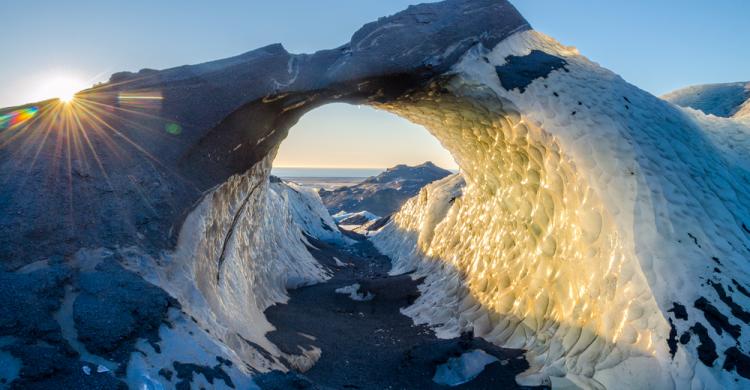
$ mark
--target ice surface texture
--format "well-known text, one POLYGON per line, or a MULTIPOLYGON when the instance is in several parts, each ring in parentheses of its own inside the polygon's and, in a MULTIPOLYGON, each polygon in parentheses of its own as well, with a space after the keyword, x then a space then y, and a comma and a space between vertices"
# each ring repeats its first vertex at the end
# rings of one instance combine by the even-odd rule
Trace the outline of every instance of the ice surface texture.
POLYGON ((697 85, 684 88, 674 91, 663 96, 664 99, 681 106, 688 107, 702 111, 706 114, 709 114, 721 117, 735 117, 737 118, 750 115, 750 82, 737 82, 733 83, 697 85))
POLYGON ((453 78, 441 88, 450 93, 414 95, 383 107, 427 127, 453 155, 462 169, 465 188, 457 175, 432 184, 405 205, 374 239, 379 249, 394 258, 394 273, 416 270, 416 277, 426 277, 419 300, 404 311, 418 322, 435 325, 442 336, 454 336, 467 329, 500 345, 524 349, 532 367, 517 380, 526 384, 551 383, 561 377, 587 388, 719 388, 747 386, 750 382, 732 367, 734 346, 747 358, 749 306, 747 260, 750 251, 747 122, 706 116, 694 110, 682 110, 643 91, 538 32, 526 31, 509 37, 494 48, 475 47, 453 69, 453 78), (506 63, 539 51, 566 63, 542 75, 534 61, 527 61, 535 78, 526 85, 506 89, 501 82, 506 63), (687 312, 685 316, 675 315, 677 304, 687 312))

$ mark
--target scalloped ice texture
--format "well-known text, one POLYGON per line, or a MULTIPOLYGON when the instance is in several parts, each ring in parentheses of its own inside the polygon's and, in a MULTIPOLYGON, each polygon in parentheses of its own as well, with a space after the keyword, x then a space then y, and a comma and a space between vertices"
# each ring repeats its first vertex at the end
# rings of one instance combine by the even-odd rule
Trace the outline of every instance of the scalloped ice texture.
POLYGON ((684 88, 665 94, 662 98, 683 107, 688 107, 710 114, 721 117, 744 118, 750 116, 750 82, 737 82, 733 83, 697 85, 684 88))
POLYGON ((221 345, 244 371, 251 369, 263 372, 275 369, 285 370, 289 368, 278 358, 283 357, 291 366, 304 369, 316 361, 321 351, 313 349, 294 356, 286 355, 265 337, 266 333, 274 329, 263 313, 270 305, 288 301, 287 289, 318 283, 329 279, 329 273, 311 256, 306 247, 309 243, 302 232, 322 240, 343 242, 344 238, 338 230, 330 231, 322 228, 321 222, 333 229, 335 225, 316 194, 281 183, 269 184, 268 178, 275 151, 244 174, 235 176, 205 195, 183 224, 176 251, 164 254, 161 259, 155 260, 136 250, 123 253, 129 267, 139 272, 147 280, 161 287, 180 302, 184 311, 189 315, 221 345))
POLYGON ((689 107, 720 117, 739 117, 743 115, 742 110, 750 105, 750 82, 735 82, 731 83, 696 85, 679 89, 662 96, 663 99, 683 107, 689 107))
MULTIPOLYGON (((747 355, 748 336, 745 330, 737 339, 711 325, 693 302, 702 296, 733 324, 746 326, 705 280, 727 286, 737 283, 748 287, 747 259, 750 254, 750 227, 748 164, 748 121, 708 117, 694 110, 681 109, 632 86, 614 74, 536 31, 516 33, 490 50, 476 46, 453 69, 454 77, 440 89, 414 94, 380 107, 423 125, 439 139, 461 166, 465 187, 456 175, 431 184, 408 202, 373 240, 383 253, 392 257, 396 274, 416 269, 415 277, 426 277, 420 298, 404 312, 420 323, 433 324, 441 336, 455 336, 467 329, 499 345, 526 349, 531 368, 516 379, 522 384, 561 383, 560 378, 585 388, 726 388, 750 386, 750 382, 733 370, 723 370, 726 349, 736 345, 747 355), (523 89, 504 90, 498 77, 509 56, 525 57, 535 50, 565 59, 566 65, 532 81, 523 89), (704 324, 720 358, 708 365, 699 360, 699 347, 707 347, 695 336, 669 353, 670 322, 680 336, 696 323, 704 324), (677 318, 672 311, 674 301, 686 306, 689 320, 677 318)), ((732 292, 730 299, 744 308, 750 304, 748 296, 732 292)))

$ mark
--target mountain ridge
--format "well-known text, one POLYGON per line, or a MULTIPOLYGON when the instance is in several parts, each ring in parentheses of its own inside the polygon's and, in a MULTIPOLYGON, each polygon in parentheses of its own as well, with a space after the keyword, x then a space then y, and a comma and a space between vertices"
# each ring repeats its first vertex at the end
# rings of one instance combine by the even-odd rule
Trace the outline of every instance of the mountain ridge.
POLYGON ((356 212, 367 211, 380 216, 385 216, 397 211, 404 202, 418 193, 423 186, 451 174, 448 170, 439 167, 432 162, 428 161, 419 165, 411 166, 404 164, 399 164, 384 171, 376 176, 372 176, 353 186, 344 186, 332 190, 320 189, 319 194, 324 204, 329 210, 333 214, 343 211, 348 212, 356 212))

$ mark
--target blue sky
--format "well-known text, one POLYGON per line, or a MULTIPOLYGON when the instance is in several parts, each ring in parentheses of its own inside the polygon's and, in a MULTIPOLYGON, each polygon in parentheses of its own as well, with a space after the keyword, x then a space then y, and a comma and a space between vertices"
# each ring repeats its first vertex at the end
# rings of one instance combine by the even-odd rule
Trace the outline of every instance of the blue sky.
MULTIPOLYGON (((137 70, 145 67, 162 68, 206 61, 238 54, 269 43, 280 42, 291 52, 307 52, 341 45, 362 24, 403 9, 412 2, 399 0, 223 1, 131 0, 126 2, 104 1, 22 1, 4 0, 0 6, 3 22, 0 46, 4 50, 0 67, 0 107, 19 104, 41 97, 40 86, 44 80, 60 75, 69 76, 89 82, 106 80, 111 73, 122 70, 137 70)), ((750 36, 750 1, 740 0, 701 1, 695 0, 623 1, 561 0, 515 0, 514 4, 535 28, 566 44, 578 47, 583 54, 618 73, 632 83, 657 95, 689 84, 750 80, 750 52, 747 41, 750 36)), ((382 119, 389 130, 377 129, 378 119, 370 120, 371 126, 344 134, 317 126, 331 127, 330 118, 327 123, 302 118, 303 131, 293 131, 289 137, 332 138, 340 149, 356 145, 357 136, 366 131, 382 131, 381 142, 372 145, 373 154, 393 143, 392 137, 411 131, 421 132, 425 146, 434 141, 424 131, 398 120, 382 119)), ((332 106, 326 110, 339 117, 342 126, 365 109, 332 106)))

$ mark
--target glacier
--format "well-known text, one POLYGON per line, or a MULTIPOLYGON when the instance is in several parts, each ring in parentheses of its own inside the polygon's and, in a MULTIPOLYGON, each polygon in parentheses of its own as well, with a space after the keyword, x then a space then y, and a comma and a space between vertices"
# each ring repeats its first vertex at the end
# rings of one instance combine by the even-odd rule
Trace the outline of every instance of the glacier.
MULTIPOLYGON (((53 257, 68 261, 97 248, 113 248, 126 266, 176 299, 183 313, 168 310, 178 329, 159 329, 173 351, 181 351, 173 342, 200 328, 193 349, 220 353, 240 367, 230 373, 238 383, 252 372, 309 368, 322 353, 314 348, 290 357, 267 339, 273 327, 262 313, 267 307, 288 300, 287 290, 326 281, 331 272, 309 254, 315 240, 346 243, 315 194, 290 184, 269 180, 274 154, 292 126, 308 111, 331 102, 366 104, 401 116, 427 128, 451 153, 462 170, 422 189, 371 239, 380 251, 394 259, 392 273, 424 277, 419 300, 402 310, 417 323, 432 325, 443 338, 470 332, 500 346, 524 349, 530 368, 516 378, 519 384, 590 388, 750 388, 749 326, 750 186, 750 120, 738 86, 714 88, 708 106, 694 89, 660 99, 636 87, 578 52, 533 29, 508 1, 500 0, 451 0, 415 6, 363 26, 344 46, 311 54, 293 54, 275 44, 234 57, 203 64, 112 75, 111 81, 77 94, 72 107, 79 121, 64 121, 65 134, 86 135, 87 149, 68 136, 51 136, 57 101, 48 101, 2 111, 33 108, 35 118, 0 133, 0 232, 0 257, 8 274, 53 257), (160 105, 143 108, 121 107, 119 96, 136 92, 159 93, 160 105)), ((139 386, 156 377, 160 359, 139 341, 146 352, 132 359, 127 376, 139 386)))

